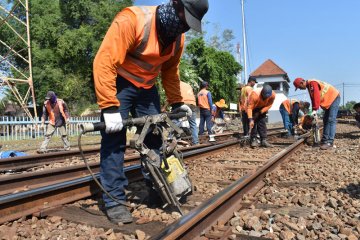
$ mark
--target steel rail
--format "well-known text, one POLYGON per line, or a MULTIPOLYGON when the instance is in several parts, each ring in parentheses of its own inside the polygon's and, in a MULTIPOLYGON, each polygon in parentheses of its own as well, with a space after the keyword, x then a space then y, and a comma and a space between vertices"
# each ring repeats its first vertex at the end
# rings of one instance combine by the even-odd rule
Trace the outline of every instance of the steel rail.
MULTIPOLYGON (((88 170, 85 164, 80 164, 75 166, 61 167, 45 170, 33 172, 27 172, 19 174, 7 175, 0 176, 0 195, 10 194, 15 192, 28 190, 32 189, 73 179, 84 176, 89 174, 88 170)), ((183 152, 194 151, 210 146, 213 146, 222 142, 211 143, 193 146, 185 148, 179 150, 183 152)), ((139 163, 140 159, 140 155, 125 156, 125 166, 134 165, 139 163)), ((98 173, 100 169, 100 162, 92 162, 88 164, 94 173, 98 173)))
MULTIPOLYGON (((61 162, 66 160, 64 159, 74 156, 80 156, 79 150, 70 150, 72 151, 67 151, 34 155, 15 157, 0 159, 0 171, 4 172, 7 171, 18 171, 35 167, 56 162, 61 162)), ((92 155, 98 153, 101 148, 97 147, 96 148, 86 149, 83 151, 86 156, 92 155)), ((215 138, 230 136, 237 136, 243 132, 231 132, 229 133, 224 133, 215 135, 215 138)), ((267 130, 271 132, 282 130, 284 128, 272 128, 267 130)), ((191 147, 188 148, 191 149, 191 147)))
POLYGON ((254 173, 245 176, 236 181, 213 197, 202 203, 201 205, 194 209, 174 223, 165 228, 165 229, 156 236, 152 237, 152 239, 167 239, 171 240, 178 239, 197 239, 206 231, 218 221, 224 222, 228 222, 233 215, 234 212, 240 209, 242 197, 252 189, 260 182, 261 182, 267 173, 272 171, 289 157, 293 152, 301 147, 304 142, 304 137, 291 145, 287 148, 278 153, 267 161, 265 165, 261 167, 254 173))
MULTIPOLYGON (((88 197, 100 191, 95 184, 91 176, 82 177, 59 183, 49 185, 21 192, 0 196, 0 224, 9 221, 32 214, 38 214, 49 209, 84 198, 88 197)), ((227 142, 189 151, 182 154, 185 160, 203 153, 211 154, 212 151, 238 144, 240 140, 227 141, 227 142)), ((128 167, 125 167, 124 170, 130 181, 135 181, 142 177, 139 164, 128 167)), ((96 176, 99 176, 97 172, 96 176)))

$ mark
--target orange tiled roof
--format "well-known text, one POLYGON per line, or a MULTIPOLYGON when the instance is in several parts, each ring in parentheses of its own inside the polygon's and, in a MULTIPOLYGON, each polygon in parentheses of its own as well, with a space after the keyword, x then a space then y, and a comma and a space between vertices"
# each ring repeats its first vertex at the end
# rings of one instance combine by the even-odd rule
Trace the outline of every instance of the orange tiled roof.
POLYGON ((254 71, 249 75, 251 76, 258 77, 263 76, 282 75, 286 75, 287 78, 287 73, 270 59, 268 59, 254 71))

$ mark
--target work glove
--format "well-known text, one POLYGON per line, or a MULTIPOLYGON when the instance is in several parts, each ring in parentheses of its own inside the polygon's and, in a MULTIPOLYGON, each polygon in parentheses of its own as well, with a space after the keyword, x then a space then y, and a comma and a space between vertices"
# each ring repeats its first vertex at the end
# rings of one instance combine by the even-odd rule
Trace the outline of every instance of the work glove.
POLYGON ((45 129, 45 123, 43 121, 40 126, 40 129, 45 129))
POLYGON ((172 113, 186 112, 187 116, 191 116, 192 115, 192 111, 189 106, 188 106, 184 104, 174 104, 172 107, 172 113))
POLYGON ((70 120, 68 119, 66 119, 65 122, 67 129, 69 125, 70 124, 70 120))
POLYGON ((105 113, 103 114, 106 127, 105 132, 108 133, 112 133, 121 131, 123 127, 123 123, 121 115, 119 112, 114 112, 116 113, 105 113))

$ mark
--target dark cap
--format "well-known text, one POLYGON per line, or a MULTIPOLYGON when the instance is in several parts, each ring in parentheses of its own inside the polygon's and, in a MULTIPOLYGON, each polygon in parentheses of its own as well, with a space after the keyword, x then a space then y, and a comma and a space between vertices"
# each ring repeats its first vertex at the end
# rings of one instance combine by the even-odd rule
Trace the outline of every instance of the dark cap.
POLYGON ((54 96, 56 96, 54 92, 52 91, 48 91, 46 96, 45 99, 49 100, 50 99, 54 96))
POLYGON ((272 87, 269 85, 264 85, 262 91, 261 90, 261 94, 263 98, 264 99, 265 99, 269 98, 272 94, 272 87))
POLYGON ((209 84, 207 83, 209 82, 203 81, 200 83, 200 87, 201 89, 207 87, 208 87, 209 84))
POLYGON ((248 78, 248 82, 253 81, 256 83, 258 83, 255 77, 251 76, 248 78))
POLYGON ((208 10, 209 4, 208 5, 208 0, 181 0, 184 6, 185 14, 186 21, 189 26, 189 27, 198 32, 202 32, 201 24, 201 20, 208 10))

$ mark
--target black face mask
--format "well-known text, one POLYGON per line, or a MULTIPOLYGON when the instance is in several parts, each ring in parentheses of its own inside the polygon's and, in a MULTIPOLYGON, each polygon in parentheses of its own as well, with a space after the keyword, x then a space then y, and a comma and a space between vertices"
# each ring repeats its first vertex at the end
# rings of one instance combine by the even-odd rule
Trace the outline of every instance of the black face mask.
POLYGON ((176 13, 176 11, 173 5, 172 1, 168 2, 170 3, 160 5, 158 8, 157 12, 159 21, 159 31, 161 39, 162 40, 164 45, 166 46, 170 44, 175 41, 176 38, 183 33, 189 30, 189 26, 180 19, 176 13))

